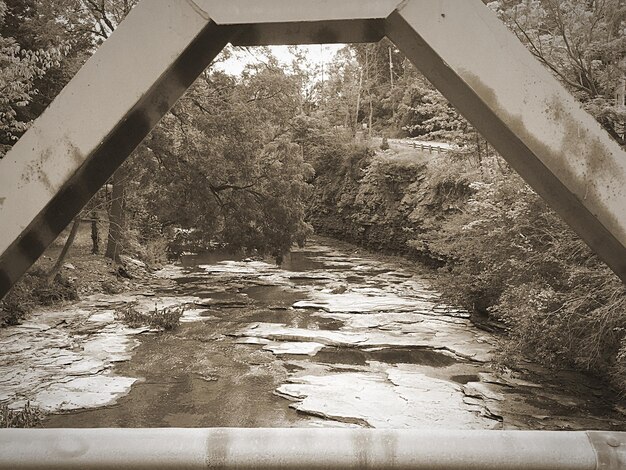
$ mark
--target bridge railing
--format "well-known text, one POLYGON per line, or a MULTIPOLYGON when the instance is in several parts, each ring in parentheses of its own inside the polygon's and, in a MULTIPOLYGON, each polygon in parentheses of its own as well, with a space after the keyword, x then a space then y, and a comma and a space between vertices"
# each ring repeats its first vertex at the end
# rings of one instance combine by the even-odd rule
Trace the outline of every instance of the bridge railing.
POLYGON ((310 428, 303 429, 181 428, 134 429, 0 429, 0 469, 203 469, 207 468, 268 469, 304 468, 311 469, 367 468, 480 470, 614 470, 626 468, 626 433, 591 431, 566 432, 556 431, 450 431, 310 428))

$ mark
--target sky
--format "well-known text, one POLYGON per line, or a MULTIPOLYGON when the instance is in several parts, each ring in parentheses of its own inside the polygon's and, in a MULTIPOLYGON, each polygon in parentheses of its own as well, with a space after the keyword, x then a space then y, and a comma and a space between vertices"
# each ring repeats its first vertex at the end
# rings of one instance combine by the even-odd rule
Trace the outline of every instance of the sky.
MULTIPOLYGON (((248 48, 248 50, 241 48, 234 49, 234 55, 226 61, 216 64, 215 68, 223 70, 230 74, 237 75, 241 73, 245 65, 261 60, 254 53, 254 48, 248 48)), ((326 44, 322 45, 303 45, 297 46, 299 50, 304 51, 308 59, 314 66, 329 63, 332 59, 335 53, 345 45, 343 44, 326 44)), ((294 56, 289 51, 287 46, 269 46, 270 49, 279 62, 285 65, 290 65, 294 56)))

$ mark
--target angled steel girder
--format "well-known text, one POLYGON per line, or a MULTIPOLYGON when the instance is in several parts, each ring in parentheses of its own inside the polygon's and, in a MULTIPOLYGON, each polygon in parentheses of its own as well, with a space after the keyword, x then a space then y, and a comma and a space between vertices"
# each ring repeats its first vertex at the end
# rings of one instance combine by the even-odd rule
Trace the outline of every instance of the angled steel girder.
POLYGON ((193 0, 145 0, 138 5, 0 163, 0 299, 40 255, 228 42, 241 45, 378 41, 386 34, 571 226, 625 282, 626 278, 626 154, 479 0, 315 0, 193 0))

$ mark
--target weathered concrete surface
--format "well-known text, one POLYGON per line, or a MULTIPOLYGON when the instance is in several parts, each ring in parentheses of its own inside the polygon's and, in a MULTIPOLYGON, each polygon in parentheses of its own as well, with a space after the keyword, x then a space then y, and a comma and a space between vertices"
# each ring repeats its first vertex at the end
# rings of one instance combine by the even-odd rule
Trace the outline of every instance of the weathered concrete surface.
POLYGON ((306 0, 274 0, 271 5, 260 3, 255 0, 241 0, 226 2, 219 0, 194 0, 197 6, 201 9, 217 23, 223 25, 229 24, 236 25, 262 23, 289 23, 369 19, 386 19, 399 3, 397 0, 343 0, 339 2, 332 0, 318 0, 314 2, 306 0))
POLYGON ((423 470, 441 469, 456 470, 524 470, 528 469, 557 470, 573 470, 620 469, 626 464, 625 433, 581 432, 532 432, 340 429, 261 429, 144 429, 114 430, 109 429, 69 430, 7 430, 0 433, 0 444, 10 451, 0 455, 0 468, 12 468, 39 469, 41 462, 47 462, 51 468, 89 468, 112 469, 122 468, 199 469, 213 468, 236 469, 380 469, 393 468, 423 470))

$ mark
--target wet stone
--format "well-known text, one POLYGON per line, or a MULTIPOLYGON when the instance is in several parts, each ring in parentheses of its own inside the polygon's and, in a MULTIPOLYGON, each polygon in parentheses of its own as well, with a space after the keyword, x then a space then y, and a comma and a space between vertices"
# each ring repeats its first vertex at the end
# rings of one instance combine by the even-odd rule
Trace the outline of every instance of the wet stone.
POLYGON ((291 406, 301 412, 342 422, 362 424, 368 427, 384 428, 473 429, 490 429, 500 427, 498 422, 476 414, 475 406, 468 406, 463 401, 463 394, 458 386, 449 382, 430 378, 406 366, 404 367, 390 367, 376 373, 350 372, 317 376, 301 376, 278 388, 276 393, 295 401, 291 406))
POLYGON ((326 346, 324 344, 313 342, 272 342, 266 345, 262 348, 269 351, 276 355, 283 355, 287 354, 294 355, 305 355, 314 356, 326 346))
POLYGON ((140 292, 92 296, 73 304, 32 313, 23 326, 0 330, 0 401, 17 407, 28 400, 54 413, 45 422, 46 427, 189 426, 314 426, 451 429, 606 429, 626 427, 613 402, 601 407, 608 395, 598 388, 582 386, 574 375, 559 375, 536 368, 509 374, 495 373, 492 364, 493 335, 474 328, 466 311, 446 304, 409 263, 373 256, 336 241, 321 239, 286 256, 282 265, 219 253, 184 257, 182 263, 159 270, 140 292), (161 335, 148 328, 128 328, 115 319, 115 310, 131 303, 141 310, 185 306, 179 328, 161 335))

